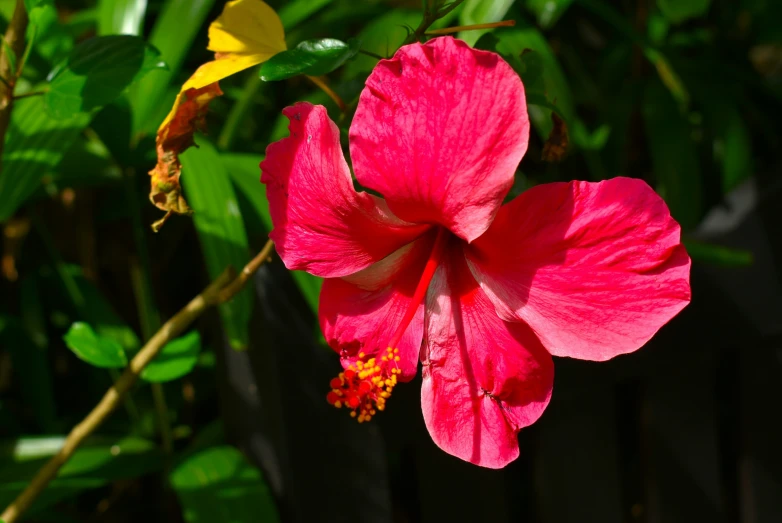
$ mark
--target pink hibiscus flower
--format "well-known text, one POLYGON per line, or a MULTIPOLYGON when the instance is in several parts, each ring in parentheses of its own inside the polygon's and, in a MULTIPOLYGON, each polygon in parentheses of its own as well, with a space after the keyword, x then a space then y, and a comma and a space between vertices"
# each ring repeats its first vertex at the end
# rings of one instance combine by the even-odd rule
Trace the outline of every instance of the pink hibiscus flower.
POLYGON ((680 229, 660 197, 642 180, 618 178, 598 183, 576 182, 539 185, 502 205, 528 143, 529 125, 523 86, 518 76, 497 54, 473 49, 457 39, 446 37, 402 47, 391 60, 381 60, 368 79, 350 130, 350 153, 357 182, 385 197, 356 191, 341 148, 339 131, 323 107, 301 102, 282 111, 290 120, 290 136, 269 146, 261 167, 275 229, 270 234, 286 267, 324 277, 318 317, 327 342, 340 356, 344 371, 332 381, 328 401, 364 422, 384 408, 395 384, 413 379, 420 359, 423 368, 422 407, 425 423, 435 443, 449 454, 485 467, 500 468, 518 457, 517 431, 537 421, 550 400, 553 381, 552 355, 599 361, 636 350, 689 302, 689 258, 680 242, 680 229))

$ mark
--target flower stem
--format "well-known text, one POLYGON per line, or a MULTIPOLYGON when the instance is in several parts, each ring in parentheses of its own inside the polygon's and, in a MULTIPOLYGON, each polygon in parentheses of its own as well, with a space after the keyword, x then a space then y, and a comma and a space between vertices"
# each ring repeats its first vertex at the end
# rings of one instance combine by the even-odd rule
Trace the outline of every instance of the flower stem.
POLYGON ((485 29, 489 29, 499 27, 510 27, 515 26, 515 20, 506 20, 492 23, 476 24, 472 25, 451 27, 439 29, 429 30, 424 33, 427 35, 445 35, 464 31, 485 29))
POLYGON ((87 416, 70 431, 62 447, 38 472, 26 488, 0 515, 0 519, 7 523, 16 523, 22 515, 55 477, 60 469, 71 457, 84 440, 102 424, 128 393, 145 367, 158 355, 164 345, 179 335, 197 318, 207 309, 230 299, 243 288, 252 274, 268 258, 273 246, 270 240, 259 254, 250 262, 238 276, 233 277, 233 271, 229 267, 196 297, 163 325, 135 356, 120 377, 87 416))

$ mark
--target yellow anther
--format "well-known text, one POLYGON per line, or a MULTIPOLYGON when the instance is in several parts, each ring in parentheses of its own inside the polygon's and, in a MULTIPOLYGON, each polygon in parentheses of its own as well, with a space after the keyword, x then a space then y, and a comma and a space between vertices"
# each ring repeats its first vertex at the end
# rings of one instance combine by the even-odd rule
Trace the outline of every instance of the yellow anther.
POLYGON ((357 414, 356 411, 351 411, 350 414, 351 417, 355 418, 357 414))
POLYGON ((340 401, 338 401, 333 405, 337 408, 341 408, 342 404, 340 401))
POLYGON ((358 356, 359 358, 363 358, 365 357, 365 353, 364 352, 360 352, 358 356))
POLYGON ((392 351, 395 353, 399 353, 399 350, 400 349, 396 348, 392 351))
POLYGON ((395 356, 394 359, 394 361, 400 361, 401 357, 400 359, 400 356, 395 356))

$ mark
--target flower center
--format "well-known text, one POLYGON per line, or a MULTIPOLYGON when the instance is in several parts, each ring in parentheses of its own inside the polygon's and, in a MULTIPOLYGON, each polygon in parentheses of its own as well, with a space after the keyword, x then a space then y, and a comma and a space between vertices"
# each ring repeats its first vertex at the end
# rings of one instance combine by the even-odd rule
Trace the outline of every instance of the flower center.
POLYGON ((386 401, 390 396, 401 372, 398 364, 400 360, 398 344, 415 315, 425 296, 434 274, 442 258, 448 238, 447 229, 441 227, 438 231, 433 247, 405 314, 390 339, 387 347, 381 356, 369 356, 364 352, 359 353, 358 360, 329 382, 332 390, 327 395, 327 401, 337 408, 346 407, 352 410, 351 415, 360 423, 370 420, 377 412, 385 409, 386 401))

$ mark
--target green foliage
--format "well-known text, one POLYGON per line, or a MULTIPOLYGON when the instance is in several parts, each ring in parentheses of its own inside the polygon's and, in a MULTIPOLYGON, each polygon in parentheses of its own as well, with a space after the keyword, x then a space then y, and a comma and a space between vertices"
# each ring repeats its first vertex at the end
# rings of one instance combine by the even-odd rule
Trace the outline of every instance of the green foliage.
POLYGON ((358 53, 360 42, 356 39, 350 39, 346 42, 331 38, 302 41, 296 48, 279 53, 264 63, 261 67, 259 72, 260 78, 264 81, 280 81, 301 74, 319 76, 332 72, 358 53))
POLYGON ((673 23, 680 23, 689 19, 699 17, 705 15, 711 5, 711 0, 657 0, 657 5, 664 15, 673 23))
POLYGON ((252 521, 275 522, 280 521, 273 499, 260 471, 249 464, 235 448, 228 446, 216 446, 201 451, 183 460, 172 472, 169 479, 183 507, 183 519, 189 523, 204 523, 218 521, 228 523, 240 523, 252 521))
POLYGON ((87 112, 112 102, 130 85, 154 69, 165 69, 166 65, 161 61, 159 52, 145 43, 142 38, 129 35, 111 35, 92 38, 76 46, 66 61, 55 68, 51 75, 50 85, 45 97, 46 104, 50 114, 60 119, 69 118, 80 112, 87 112))
MULTIPOLYGON (((191 206, 195 212, 193 220, 198 233, 207 268, 211 279, 215 278, 229 266, 238 270, 249 261, 248 239, 235 193, 225 169, 215 148, 210 143, 203 141, 198 148, 189 149, 182 157, 184 188, 191 206)), ((226 333, 232 346, 237 349, 244 349, 248 343, 248 327, 252 306, 251 296, 247 288, 238 294, 233 300, 220 306, 220 313, 226 333)))
POLYGON ((193 331, 188 334, 171 341, 164 346, 159 355, 141 372, 141 378, 149 382, 161 383, 178 379, 190 373, 196 365, 201 348, 201 339, 198 331, 193 331))
POLYGON ((99 336, 94 331, 88 324, 81 322, 76 322, 70 328, 63 338, 69 349, 82 360, 95 366, 105 368, 124 368, 127 364, 127 358, 121 345, 113 340, 99 336))

